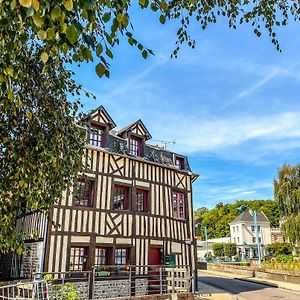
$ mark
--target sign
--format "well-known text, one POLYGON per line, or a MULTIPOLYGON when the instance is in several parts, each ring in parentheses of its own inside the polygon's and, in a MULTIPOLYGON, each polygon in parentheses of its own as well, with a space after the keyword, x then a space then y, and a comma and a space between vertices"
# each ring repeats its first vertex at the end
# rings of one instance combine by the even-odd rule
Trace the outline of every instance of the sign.
POLYGON ((171 255, 166 255, 166 260, 165 258, 166 264, 167 266, 172 267, 176 267, 176 259, 175 254, 169 254, 171 255))

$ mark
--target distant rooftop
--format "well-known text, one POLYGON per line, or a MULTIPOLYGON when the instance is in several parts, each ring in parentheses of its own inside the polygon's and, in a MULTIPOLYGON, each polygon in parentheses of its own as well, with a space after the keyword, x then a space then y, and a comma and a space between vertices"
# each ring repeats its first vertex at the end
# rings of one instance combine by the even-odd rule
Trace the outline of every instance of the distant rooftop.
MULTIPOLYGON (((230 223, 245 222, 253 222, 253 215, 250 214, 249 211, 244 211, 230 223)), ((264 213, 259 211, 258 213, 257 211, 257 221, 262 222, 270 222, 264 213)))

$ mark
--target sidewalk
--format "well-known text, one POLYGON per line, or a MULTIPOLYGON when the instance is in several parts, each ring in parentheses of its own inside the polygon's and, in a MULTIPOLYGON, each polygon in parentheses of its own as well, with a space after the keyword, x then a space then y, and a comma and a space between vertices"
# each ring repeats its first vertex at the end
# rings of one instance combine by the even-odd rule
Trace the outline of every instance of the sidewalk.
POLYGON ((247 277, 247 276, 230 273, 219 272, 217 271, 203 270, 205 273, 209 273, 217 276, 230 278, 233 279, 241 280, 254 283, 266 285, 272 287, 277 287, 283 289, 290 290, 288 291, 300 292, 300 284, 296 284, 278 281, 270 280, 263 279, 254 277, 247 277))

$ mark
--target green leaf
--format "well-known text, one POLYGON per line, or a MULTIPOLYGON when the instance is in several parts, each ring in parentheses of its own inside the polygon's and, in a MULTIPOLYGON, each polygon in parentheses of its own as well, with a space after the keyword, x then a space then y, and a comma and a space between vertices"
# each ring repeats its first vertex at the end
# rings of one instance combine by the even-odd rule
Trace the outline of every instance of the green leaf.
POLYGON ((50 13, 52 20, 54 20, 58 19, 61 15, 61 9, 59 5, 56 5, 51 12, 51 15, 50 13))
POLYGON ((98 44, 97 48, 96 49, 96 55, 99 57, 103 51, 103 47, 102 44, 98 44))
POLYGON ((73 1, 71 0, 65 0, 64 3, 64 7, 67 9, 65 10, 72 11, 73 9, 73 1))
POLYGON ((34 14, 32 18, 34 23, 37 27, 41 27, 44 23, 44 18, 37 14, 34 14))
POLYGON ((111 14, 109 13, 105 13, 102 18, 102 20, 106 23, 110 20, 111 16, 111 14))
POLYGON ((48 61, 48 57, 49 57, 47 53, 46 52, 42 52, 40 58, 41 56, 41 61, 42 59, 43 63, 46 63, 48 61))
POLYGON ((148 55, 148 52, 145 50, 143 50, 142 53, 143 58, 146 59, 148 55))
POLYGON ((97 64, 95 69, 97 74, 100 78, 104 75, 106 68, 102 63, 98 63, 100 64, 97 64))
POLYGON ((27 110, 26 113, 26 117, 31 120, 32 119, 32 115, 31 111, 27 110))
POLYGON ((161 9, 165 11, 168 9, 168 6, 166 2, 165 1, 161 1, 160 4, 161 9))
POLYGON ((33 16, 34 12, 35 12, 33 7, 31 5, 26 11, 26 16, 29 17, 33 16))
POLYGON ((38 38, 41 40, 45 40, 47 36, 47 32, 43 30, 39 30, 37 34, 38 34, 38 38))
POLYGON ((29 8, 32 4, 32 0, 19 0, 20 5, 24 7, 29 8))
POLYGON ((159 19, 159 20, 161 24, 165 24, 166 20, 165 16, 163 15, 161 15, 159 19))
POLYGON ((111 58, 112 60, 113 58, 113 54, 110 49, 107 49, 106 52, 107 56, 111 58))
POLYGON ((117 16, 117 20, 120 24, 121 22, 122 24, 123 16, 120 12, 117 16))
POLYGON ((70 27, 69 25, 66 31, 66 36, 70 43, 73 44, 76 42, 77 42, 78 38, 79 38, 79 34, 76 29, 74 25, 71 25, 70 27))

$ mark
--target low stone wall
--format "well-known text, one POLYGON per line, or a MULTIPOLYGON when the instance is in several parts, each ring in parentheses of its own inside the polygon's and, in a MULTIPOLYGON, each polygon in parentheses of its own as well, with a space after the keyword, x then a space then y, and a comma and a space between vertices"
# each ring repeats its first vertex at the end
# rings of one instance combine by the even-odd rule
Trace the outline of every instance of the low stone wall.
POLYGON ((170 294, 156 295, 152 295, 138 296, 127 298, 128 297, 121 298, 117 298, 114 300, 133 300, 131 299, 138 300, 194 300, 194 295, 191 293, 180 293, 176 294, 170 294))
POLYGON ((260 271, 251 269, 251 267, 234 266, 230 265, 220 264, 214 264, 208 263, 207 266, 207 270, 216 271, 241 275, 245 275, 245 276, 261 278, 262 279, 279 281, 283 282, 299 284, 300 282, 300 272, 284 271, 279 270, 265 269, 260 271))
POLYGON ((223 272, 228 273, 232 273, 240 275, 244 275, 246 276, 253 277, 255 276, 255 272, 252 268, 248 267, 239 266, 233 265, 220 264, 216 264, 208 263, 207 266, 207 270, 223 272))
POLYGON ((291 274, 291 272, 286 272, 282 271, 278 272, 277 270, 267 270, 263 271, 255 271, 255 277, 259 278, 272 280, 290 283, 299 284, 300 284, 300 276, 297 274, 291 274))
POLYGON ((79 295, 80 299, 84 300, 88 298, 87 297, 89 292, 89 283, 87 282, 73 282, 75 288, 79 293, 79 295))

